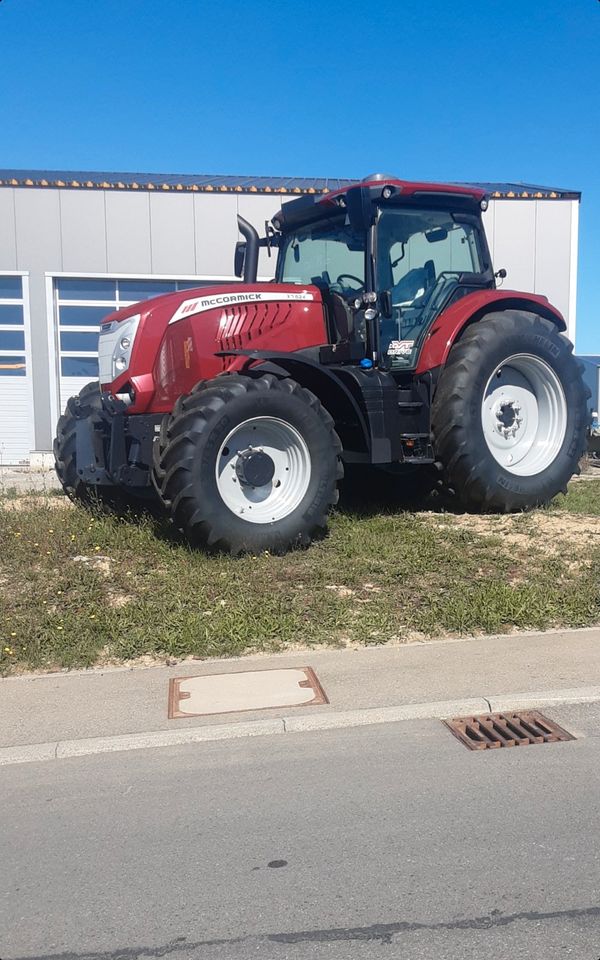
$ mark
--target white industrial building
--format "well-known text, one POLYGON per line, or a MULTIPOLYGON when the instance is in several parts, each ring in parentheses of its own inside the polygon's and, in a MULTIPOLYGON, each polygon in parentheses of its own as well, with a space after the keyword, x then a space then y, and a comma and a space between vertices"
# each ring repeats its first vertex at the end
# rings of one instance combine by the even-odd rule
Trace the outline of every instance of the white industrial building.
MULTIPOLYGON (((67 398, 97 375, 97 338, 101 317, 119 307, 163 292, 217 280, 233 280, 233 251, 238 236, 236 213, 251 221, 260 231, 284 201, 304 193, 322 193, 350 182, 336 180, 0 170, 0 464, 39 463, 51 449, 55 423, 67 398)), ((546 295, 565 315, 570 338, 575 341, 579 192, 520 184, 485 184, 491 198, 484 222, 495 267, 508 270, 504 287, 546 295)), ((273 275, 274 263, 262 249, 258 276, 268 279, 273 275)))

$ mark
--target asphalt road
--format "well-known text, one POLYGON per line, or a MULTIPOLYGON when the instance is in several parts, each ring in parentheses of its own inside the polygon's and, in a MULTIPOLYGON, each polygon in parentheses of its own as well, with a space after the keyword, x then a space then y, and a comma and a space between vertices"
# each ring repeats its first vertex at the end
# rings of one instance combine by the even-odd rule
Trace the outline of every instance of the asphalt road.
POLYGON ((596 960, 600 955, 600 710, 593 706, 546 711, 580 737, 575 742, 478 753, 466 751, 438 721, 420 721, 365 728, 222 742, 0 768, 0 957, 107 960, 166 957, 175 960, 279 960, 283 958, 447 960, 549 960, 556 957, 596 960))

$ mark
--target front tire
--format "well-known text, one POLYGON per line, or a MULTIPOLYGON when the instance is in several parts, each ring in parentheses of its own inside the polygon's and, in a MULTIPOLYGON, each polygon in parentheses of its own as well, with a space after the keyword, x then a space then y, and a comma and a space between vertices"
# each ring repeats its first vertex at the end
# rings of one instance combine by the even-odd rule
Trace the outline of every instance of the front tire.
POLYGON ((197 386, 192 393, 179 399, 171 416, 165 419, 155 447, 153 480, 158 493, 171 518, 191 542, 230 553, 269 551, 280 554, 296 546, 305 546, 326 529, 328 511, 338 500, 337 481, 342 477, 341 444, 334 429, 333 420, 314 395, 291 379, 280 380, 269 374, 253 378, 236 374, 225 374, 197 386))
POLYGON ((470 327, 453 347, 441 376, 432 407, 432 428, 436 455, 442 466, 446 482, 467 509, 506 512, 527 509, 546 503, 566 487, 573 474, 579 472, 578 464, 585 448, 586 416, 586 393, 579 366, 572 353, 572 345, 551 322, 533 314, 506 311, 490 315, 470 327))

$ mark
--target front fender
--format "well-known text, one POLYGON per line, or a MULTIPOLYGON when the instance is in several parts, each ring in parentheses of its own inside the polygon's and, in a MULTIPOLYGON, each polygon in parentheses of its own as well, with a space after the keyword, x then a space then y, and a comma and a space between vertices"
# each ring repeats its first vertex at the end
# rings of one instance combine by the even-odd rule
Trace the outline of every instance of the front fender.
POLYGON ((219 352, 217 356, 233 357, 228 369, 241 372, 251 370, 258 372, 272 372, 280 376, 290 376, 302 386, 314 393, 333 418, 346 454, 351 451, 360 456, 367 456, 371 448, 370 432, 364 415, 356 399, 346 385, 335 373, 333 368, 329 368, 299 352, 293 353, 264 350, 239 349, 219 352))
POLYGON ((468 294, 440 313, 427 334, 421 351, 416 369, 416 374, 444 366, 452 346, 466 326, 479 320, 488 313, 506 310, 520 310, 534 313, 552 321, 561 332, 567 329, 564 317, 545 297, 508 290, 504 291, 486 289, 468 294))

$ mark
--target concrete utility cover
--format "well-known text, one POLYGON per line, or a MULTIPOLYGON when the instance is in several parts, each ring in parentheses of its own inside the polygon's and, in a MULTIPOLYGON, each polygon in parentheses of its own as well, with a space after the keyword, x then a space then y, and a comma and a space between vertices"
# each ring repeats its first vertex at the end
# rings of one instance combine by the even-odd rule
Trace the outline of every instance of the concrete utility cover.
POLYGON ((322 704, 329 701, 311 667, 250 671, 208 676, 183 677, 171 679, 169 687, 169 706, 168 715, 170 719, 194 716, 264 709, 322 704))

